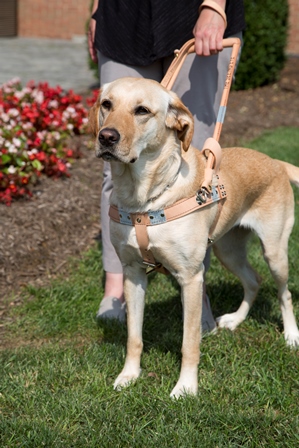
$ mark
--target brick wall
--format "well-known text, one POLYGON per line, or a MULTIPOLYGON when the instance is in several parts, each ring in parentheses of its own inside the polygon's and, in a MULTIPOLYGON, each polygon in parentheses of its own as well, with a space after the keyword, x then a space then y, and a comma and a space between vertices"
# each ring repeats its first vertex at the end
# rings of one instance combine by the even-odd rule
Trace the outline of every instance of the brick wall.
MULTIPOLYGON (((18 0, 18 35, 25 37, 40 37, 70 39, 76 35, 83 36, 85 33, 85 26, 90 14, 89 13, 90 0, 18 0)), ((289 0, 290 10, 290 16, 289 21, 290 25, 288 46, 286 51, 291 54, 295 54, 299 55, 299 0, 289 0)))
POLYGON ((299 55, 299 0, 289 0, 289 36, 288 40, 287 53, 295 55, 299 55))
POLYGON ((71 39, 74 35, 84 36, 86 23, 90 15, 89 10, 90 0, 18 0, 18 35, 22 37, 40 37, 66 39, 71 39))

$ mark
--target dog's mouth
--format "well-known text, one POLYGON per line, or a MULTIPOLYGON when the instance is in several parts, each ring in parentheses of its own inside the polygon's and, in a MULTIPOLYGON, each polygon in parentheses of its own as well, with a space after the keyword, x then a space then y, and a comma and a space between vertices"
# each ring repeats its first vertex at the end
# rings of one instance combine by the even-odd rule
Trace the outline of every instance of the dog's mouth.
POLYGON ((115 155, 108 151, 106 151, 100 154, 98 154, 98 157, 103 158, 104 161, 109 161, 107 162, 114 161, 120 161, 120 159, 115 155))
POLYGON ((125 163, 130 163, 132 164, 136 162, 137 158, 138 157, 133 157, 132 159, 128 160, 123 160, 114 154, 109 151, 105 151, 101 152, 102 151, 96 151, 96 155, 98 158, 102 158, 103 160, 108 162, 115 161, 125 163))

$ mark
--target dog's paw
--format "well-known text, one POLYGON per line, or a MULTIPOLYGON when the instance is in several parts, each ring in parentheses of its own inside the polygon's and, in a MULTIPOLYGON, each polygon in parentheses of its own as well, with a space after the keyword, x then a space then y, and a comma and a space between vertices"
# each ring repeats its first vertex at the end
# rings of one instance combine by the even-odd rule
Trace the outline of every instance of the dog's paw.
POLYGON ((137 380, 137 378, 140 376, 141 370, 140 368, 139 372, 129 372, 125 371, 121 372, 117 378, 116 379, 113 386, 115 390, 120 390, 123 388, 128 386, 137 380))
POLYGON ((170 395, 171 398, 176 399, 182 398, 186 396, 191 395, 195 396, 197 394, 197 390, 198 390, 197 384, 192 386, 188 385, 181 384, 179 381, 172 391, 170 395))
POLYGON ((291 347, 292 348, 299 348, 299 332, 287 333, 285 331, 285 335, 284 335, 287 346, 291 347))
POLYGON ((180 377, 176 385, 172 391, 170 395, 170 397, 176 399, 189 395, 196 395, 198 391, 198 378, 197 367, 193 369, 192 368, 193 372, 188 369, 186 369, 186 371, 181 372, 180 377))
POLYGON ((217 324, 220 328, 226 328, 232 330, 230 331, 234 331, 237 327, 244 319, 239 316, 237 312, 234 313, 226 314, 217 318, 216 320, 217 324))

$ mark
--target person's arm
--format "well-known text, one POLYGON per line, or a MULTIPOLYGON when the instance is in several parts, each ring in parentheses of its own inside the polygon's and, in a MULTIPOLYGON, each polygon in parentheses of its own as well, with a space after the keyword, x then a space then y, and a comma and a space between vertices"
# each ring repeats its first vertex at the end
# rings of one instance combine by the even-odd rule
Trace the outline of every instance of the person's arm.
MULTIPOLYGON (((90 56, 92 60, 96 63, 97 63, 98 59, 97 58, 97 51, 95 47, 95 39, 96 21, 92 18, 91 18, 89 23, 88 34, 88 47, 90 56)), ((98 7, 99 0, 94 0, 94 1, 92 9, 92 16, 98 7)))
POLYGON ((226 27, 226 22, 224 10, 225 10, 226 0, 215 0, 207 2, 207 6, 205 6, 205 1, 200 9, 199 17, 194 27, 193 32, 195 39, 195 50, 197 55, 204 56, 210 56, 208 55, 216 54, 223 49, 222 43, 223 37, 226 27), (221 9, 221 14, 212 8, 214 5, 217 9, 217 4, 221 9))

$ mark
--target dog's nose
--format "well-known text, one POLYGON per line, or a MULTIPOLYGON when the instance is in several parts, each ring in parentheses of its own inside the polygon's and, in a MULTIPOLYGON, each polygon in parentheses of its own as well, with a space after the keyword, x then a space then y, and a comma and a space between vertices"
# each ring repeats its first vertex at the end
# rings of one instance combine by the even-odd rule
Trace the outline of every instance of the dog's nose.
POLYGON ((120 139, 120 135, 117 130, 116 130, 112 128, 105 128, 101 130, 98 137, 99 141, 103 146, 110 147, 117 143, 120 139))

